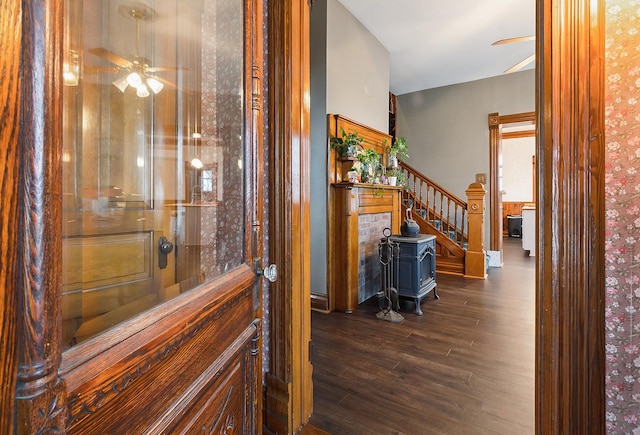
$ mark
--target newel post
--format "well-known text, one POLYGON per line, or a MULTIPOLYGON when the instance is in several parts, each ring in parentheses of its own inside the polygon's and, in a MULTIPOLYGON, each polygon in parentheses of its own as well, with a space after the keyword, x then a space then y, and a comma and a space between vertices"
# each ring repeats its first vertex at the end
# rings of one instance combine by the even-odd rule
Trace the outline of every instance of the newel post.
POLYGON ((484 219, 486 190, 481 183, 475 182, 470 184, 466 191, 468 208, 468 242, 467 251, 465 257, 465 277, 486 279, 486 255, 484 247, 485 232, 484 227, 484 219))

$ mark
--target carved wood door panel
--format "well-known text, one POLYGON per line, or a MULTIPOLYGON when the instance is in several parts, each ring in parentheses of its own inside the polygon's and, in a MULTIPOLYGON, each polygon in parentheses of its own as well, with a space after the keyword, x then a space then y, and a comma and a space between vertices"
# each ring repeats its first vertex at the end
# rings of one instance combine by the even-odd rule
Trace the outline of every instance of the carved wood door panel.
POLYGON ((73 433, 259 433, 261 426, 261 295, 253 260, 262 252, 262 203, 261 194, 262 118, 259 94, 262 62, 261 37, 262 1, 157 0, 140 2, 125 0, 66 0, 63 9, 58 2, 47 5, 51 26, 38 26, 39 15, 33 15, 33 29, 49 29, 46 37, 63 45, 47 52, 49 64, 60 68, 44 85, 57 91, 25 100, 36 114, 41 103, 61 109, 40 113, 54 138, 36 137, 25 156, 37 163, 42 142, 53 169, 45 178, 37 164, 27 165, 25 188, 34 192, 23 207, 36 218, 42 210, 43 227, 62 228, 41 239, 33 229, 25 229, 24 237, 47 257, 24 259, 25 284, 22 312, 22 343, 16 399, 20 426, 27 432, 55 430, 73 433), (51 192, 52 201, 40 201, 51 192), (44 270, 33 266, 39 260, 44 270))

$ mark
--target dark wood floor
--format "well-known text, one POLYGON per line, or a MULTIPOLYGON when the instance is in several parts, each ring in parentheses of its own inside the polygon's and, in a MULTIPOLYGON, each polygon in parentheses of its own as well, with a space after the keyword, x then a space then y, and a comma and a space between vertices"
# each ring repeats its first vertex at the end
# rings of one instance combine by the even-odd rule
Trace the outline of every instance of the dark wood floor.
POLYGON ((312 316, 314 411, 310 423, 333 434, 532 434, 534 430, 534 387, 535 259, 525 255, 519 239, 505 239, 504 268, 489 269, 487 280, 476 280, 444 275, 437 275, 439 301, 429 296, 422 303, 423 317, 416 316, 409 302, 401 312, 406 319, 399 324, 376 319, 377 303, 364 302, 354 314, 314 312, 312 316))

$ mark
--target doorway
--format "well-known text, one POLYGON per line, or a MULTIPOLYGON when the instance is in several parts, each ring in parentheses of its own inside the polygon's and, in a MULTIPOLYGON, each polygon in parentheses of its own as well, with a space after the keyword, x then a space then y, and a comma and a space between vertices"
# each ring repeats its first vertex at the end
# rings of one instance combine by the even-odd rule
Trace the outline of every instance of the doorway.
MULTIPOLYGON (((504 226, 503 224, 505 216, 503 207, 502 194, 503 189, 501 181, 502 176, 501 169, 503 159, 502 140, 526 137, 535 137, 535 128, 536 116, 535 112, 525 112, 517 114, 501 115, 497 113, 488 114, 490 162, 490 187, 489 191, 490 209, 490 250, 499 252, 500 262, 501 263, 503 254, 502 243, 504 226)), ((532 186, 536 186, 535 170, 533 174, 532 186)), ((535 193, 532 191, 533 200, 535 204, 535 193)))

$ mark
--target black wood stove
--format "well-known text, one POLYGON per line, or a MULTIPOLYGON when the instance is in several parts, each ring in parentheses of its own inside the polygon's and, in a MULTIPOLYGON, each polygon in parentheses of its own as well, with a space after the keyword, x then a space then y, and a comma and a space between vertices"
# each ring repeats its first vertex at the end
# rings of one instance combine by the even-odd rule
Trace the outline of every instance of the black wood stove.
POLYGON ((392 265, 395 284, 399 296, 403 298, 409 298, 415 301, 415 310, 417 315, 423 315, 420 305, 422 301, 432 290, 435 298, 439 298, 436 289, 435 269, 436 265, 435 244, 436 237, 432 235, 419 234, 414 237, 406 237, 399 235, 389 236, 389 242, 398 247, 392 250, 393 254, 392 265))

